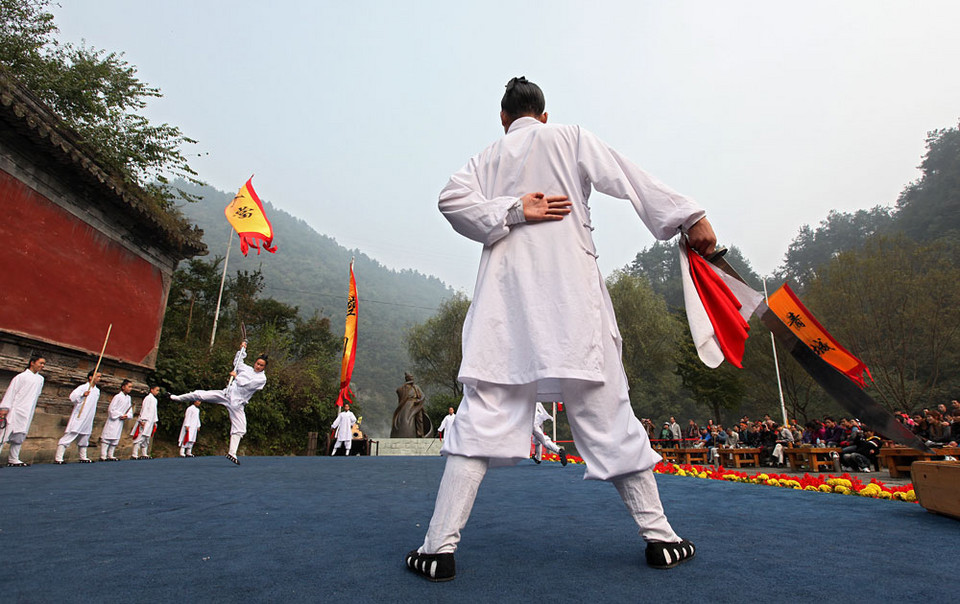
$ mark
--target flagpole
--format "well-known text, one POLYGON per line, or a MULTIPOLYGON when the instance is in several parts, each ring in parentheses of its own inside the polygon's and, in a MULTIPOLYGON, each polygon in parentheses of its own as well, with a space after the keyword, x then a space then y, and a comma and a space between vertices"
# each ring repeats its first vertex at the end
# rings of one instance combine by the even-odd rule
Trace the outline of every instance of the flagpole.
POLYGON ((227 251, 224 260, 224 265, 219 292, 209 347, 212 350, 214 343, 216 334, 223 291, 229 258, 229 255, 232 243, 233 227, 231 226, 229 231, 227 251))
POLYGON ((553 401, 553 437, 554 443, 557 438, 557 433, 556 435, 557 429, 557 403, 553 401))
MULTIPOLYGON (((778 357, 775 344, 774 334, 770 331, 771 344, 777 379, 778 390, 784 426, 788 426, 788 419, 786 410, 778 362, 778 357)), ((765 278, 763 282, 764 295, 765 303, 769 304, 765 278)))

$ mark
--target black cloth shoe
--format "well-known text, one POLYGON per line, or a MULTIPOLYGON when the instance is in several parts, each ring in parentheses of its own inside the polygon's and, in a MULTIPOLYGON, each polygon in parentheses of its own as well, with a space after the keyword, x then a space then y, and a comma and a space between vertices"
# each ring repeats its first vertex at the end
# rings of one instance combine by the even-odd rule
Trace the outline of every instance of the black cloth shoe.
POLYGON ((562 466, 566 466, 568 462, 567 457, 565 450, 561 447, 558 454, 560 459, 561 464, 562 466))
POLYGON ((537 465, 541 463, 541 461, 535 454, 531 456, 531 459, 533 459, 537 465))
POLYGON ((654 542, 648 543, 646 550, 646 560, 648 565, 655 568, 664 569, 669 569, 695 556, 695 547, 693 543, 685 539, 678 543, 654 542))
POLYGON ((81 463, 93 463, 95 462, 91 459, 86 458, 82 458, 78 460, 80 464, 81 463))
POLYGON ((23 462, 17 461, 19 462, 10 462, 6 463, 7 467, 28 467, 30 464, 23 462))
POLYGON ((455 561, 453 553, 428 554, 419 553, 416 549, 406 555, 405 560, 407 567, 414 572, 427 579, 434 582, 451 581, 455 576, 455 561))
POLYGON ((238 458, 228 453, 228 454, 225 455, 226 458, 232 462, 237 465, 240 465, 238 458))

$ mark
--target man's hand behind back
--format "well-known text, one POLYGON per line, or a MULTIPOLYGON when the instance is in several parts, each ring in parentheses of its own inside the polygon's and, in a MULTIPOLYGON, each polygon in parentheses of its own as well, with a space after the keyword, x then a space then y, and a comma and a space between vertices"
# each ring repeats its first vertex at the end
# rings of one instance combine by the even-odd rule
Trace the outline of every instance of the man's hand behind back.
POLYGON ((524 217, 526 222, 535 222, 551 220, 562 220, 565 216, 571 212, 572 202, 568 201, 568 197, 563 195, 551 196, 546 196, 540 192, 526 194, 522 197, 524 217))

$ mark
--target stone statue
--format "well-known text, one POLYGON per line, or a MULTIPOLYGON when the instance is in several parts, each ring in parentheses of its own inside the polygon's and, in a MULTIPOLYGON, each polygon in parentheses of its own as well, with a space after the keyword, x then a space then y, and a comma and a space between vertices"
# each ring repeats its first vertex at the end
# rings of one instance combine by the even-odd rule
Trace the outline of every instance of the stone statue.
POLYGON ((398 405, 393 417, 391 438, 429 438, 433 436, 433 429, 432 424, 424 409, 425 398, 423 392, 414 382, 414 378, 410 373, 405 373, 405 383, 397 389, 398 405))

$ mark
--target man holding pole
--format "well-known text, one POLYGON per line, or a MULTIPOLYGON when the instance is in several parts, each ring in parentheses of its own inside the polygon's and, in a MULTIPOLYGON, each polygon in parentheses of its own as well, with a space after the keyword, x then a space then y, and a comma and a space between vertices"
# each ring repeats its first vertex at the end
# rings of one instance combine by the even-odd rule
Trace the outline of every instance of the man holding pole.
POLYGON ((44 379, 39 373, 44 368, 46 360, 42 356, 35 354, 29 360, 27 368, 11 380, 0 404, 0 424, 6 424, 0 431, 0 450, 5 442, 10 442, 7 467, 24 467, 28 465, 19 459, 19 453, 29 430, 34 414, 38 398, 43 388, 44 379))
POLYGON ((231 373, 227 388, 223 390, 198 390, 181 395, 173 395, 169 398, 176 402, 187 402, 198 401, 226 406, 231 422, 231 429, 229 450, 226 456, 233 463, 239 465, 237 454, 239 443, 246 431, 245 407, 255 393, 263 388, 266 383, 265 369, 268 363, 268 356, 264 354, 257 358, 252 368, 245 364, 247 342, 244 340, 234 360, 234 369, 231 373))
POLYGON ((87 451, 97 405, 101 393, 97 385, 101 378, 101 373, 91 370, 87 375, 87 382, 77 387, 70 395, 69 400, 75 405, 67 424, 64 436, 59 440, 55 456, 55 463, 64 464, 64 456, 67 446, 76 441, 78 446, 79 462, 84 463, 93 463, 87 456, 87 451))
POLYGON ((646 542, 646 563, 657 568, 669 568, 694 556, 695 547, 675 534, 662 509, 652 468, 659 461, 630 405, 621 355, 621 339, 603 278, 597 265, 588 198, 592 188, 616 198, 629 199, 643 222, 657 238, 667 240, 683 231, 698 253, 713 253, 717 239, 700 206, 660 183, 588 131, 577 126, 549 125, 541 88, 521 77, 510 80, 501 102, 501 123, 506 135, 473 158, 452 177, 440 195, 439 208, 457 232, 483 244, 475 295, 463 327, 463 358, 458 378, 465 388, 457 420, 445 438, 441 453, 448 456, 433 514, 423 544, 404 558, 408 568, 431 581, 451 580, 455 575, 454 555, 484 474, 490 466, 509 464, 528 457, 536 400, 564 400, 575 443, 586 463, 585 478, 613 482, 646 542))

